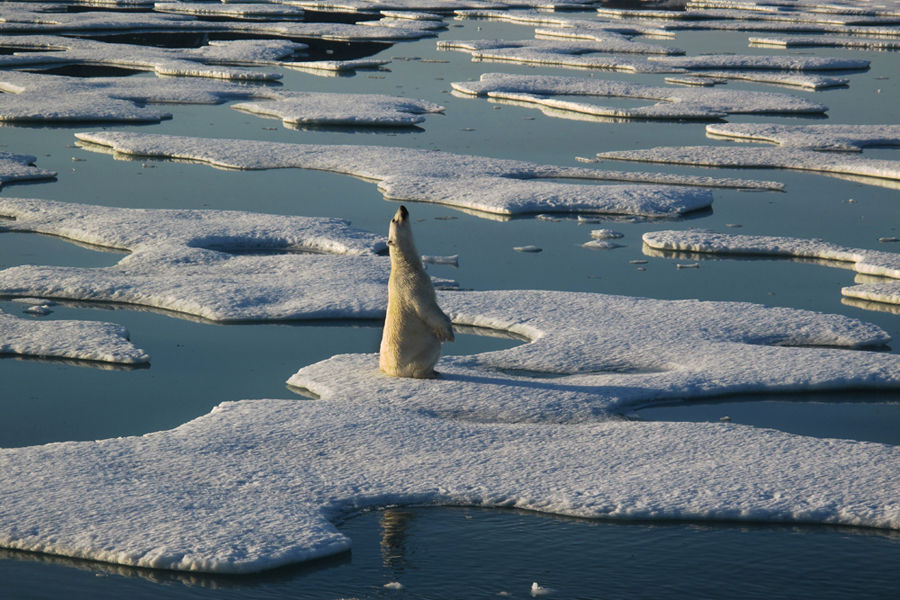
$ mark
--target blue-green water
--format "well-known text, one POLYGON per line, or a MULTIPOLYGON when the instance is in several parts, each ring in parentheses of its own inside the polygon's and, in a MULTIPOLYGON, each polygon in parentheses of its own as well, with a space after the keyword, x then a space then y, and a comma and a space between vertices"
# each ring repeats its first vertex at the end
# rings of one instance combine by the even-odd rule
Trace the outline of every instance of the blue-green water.
MULTIPOLYGON (((492 597, 529 597, 532 580, 556 590, 552 598, 769 598, 773 597, 888 598, 897 590, 900 539, 891 533, 849 529, 740 525, 616 523, 562 519, 521 512, 460 509, 405 509, 359 515, 341 526, 354 542, 352 555, 243 578, 185 576, 18 553, 0 554, 0 598, 111 597, 183 598, 492 597), (383 588, 389 581, 402 583, 403 589, 383 588)), ((729 144, 705 137, 702 123, 586 122, 546 117, 536 109, 452 96, 449 84, 488 72, 556 74, 605 77, 663 86, 662 76, 528 67, 507 63, 473 63, 466 53, 436 51, 434 38, 388 46, 376 56, 395 59, 383 70, 330 79, 284 69, 283 87, 293 90, 385 93, 418 97, 445 105, 445 115, 430 115, 419 128, 401 132, 330 129, 286 130, 278 120, 262 119, 221 106, 165 106, 175 118, 157 124, 0 128, 0 150, 37 155, 39 167, 59 171, 56 182, 3 187, 0 194, 125 207, 232 209, 350 219, 357 226, 382 233, 397 205, 384 201, 373 183, 334 174, 299 170, 231 171, 184 163, 116 159, 74 146, 74 132, 101 129, 306 143, 395 145, 567 165, 600 152, 666 145, 729 144)), ((713 210, 674 221, 608 219, 596 224, 526 218, 494 220, 435 205, 411 204, 420 251, 433 255, 459 254, 459 268, 431 264, 429 271, 473 289, 547 288, 669 298, 737 300, 839 313, 874 322, 900 341, 900 313, 884 305, 852 303, 841 299, 840 288, 854 281, 853 271, 799 261, 705 259, 698 269, 676 269, 676 257, 644 254, 641 233, 662 228, 705 227, 721 231, 820 238, 853 247, 898 250, 876 239, 900 235, 898 192, 890 187, 790 171, 687 168, 609 162, 607 168, 778 180, 786 184, 784 193, 716 190, 713 210), (599 226, 625 233, 621 248, 594 252, 581 246, 599 226), (529 243, 544 248, 539 254, 516 253, 511 248, 529 243)), ((153 359, 148 369, 101 369, 92 364, 0 358, 0 446, 15 446, 138 434, 175 426, 232 399, 294 396, 283 382, 300 367, 342 352, 374 352, 381 334, 379 322, 218 325, 119 306, 63 305, 43 319, 93 319, 122 323, 153 359)), ((806 435, 899 443, 900 393, 870 392, 807 396, 743 397, 642 409, 633 418, 731 421, 806 435)), ((828 123, 897 123, 900 71, 896 53, 804 48, 790 53, 869 58, 873 68, 850 75, 850 87, 813 93, 741 82, 728 82, 727 89, 769 90, 808 96, 829 106, 828 123)), ((115 263, 122 255, 33 234, 0 233, 0 265, 45 264, 96 267, 115 263)), ((714 51, 772 54, 786 51, 748 48, 741 33, 683 32, 659 44, 683 47, 691 54, 714 51)), ((531 27, 479 21, 451 21, 439 39, 530 39, 531 27)), ((493 350, 521 342, 471 333, 445 348, 459 354, 493 350)), ((745 115, 728 118, 733 122, 820 122, 812 119, 745 115)), ((899 149, 866 150, 865 155, 897 159, 899 149)), ((2 310, 19 315, 24 305, 0 300, 2 310)))

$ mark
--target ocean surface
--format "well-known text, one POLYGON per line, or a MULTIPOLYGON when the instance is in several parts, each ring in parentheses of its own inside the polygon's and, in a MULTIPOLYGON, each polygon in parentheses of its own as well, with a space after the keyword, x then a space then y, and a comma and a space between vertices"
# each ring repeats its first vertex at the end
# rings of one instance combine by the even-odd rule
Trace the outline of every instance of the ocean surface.
MULTIPOLYGON (((729 523, 585 521, 517 511, 462 508, 389 507, 348 518, 339 529, 353 539, 353 551, 333 558, 246 577, 220 577, 149 571, 28 553, 0 551, 0 598, 449 598, 530 597, 536 593, 558 598, 890 598, 900 589, 900 536, 896 532, 816 526, 729 523)), ((75 146, 74 132, 108 130, 304 143, 388 145, 575 166, 599 152, 670 145, 733 144, 706 138, 703 122, 580 120, 548 117, 536 109, 452 95, 450 82, 474 80, 486 72, 571 75, 665 85, 661 75, 576 70, 473 61, 467 53, 436 50, 435 37, 366 49, 391 64, 345 77, 325 77, 284 69, 280 85, 289 90, 381 93, 427 99, 447 108, 411 129, 285 128, 281 123, 219 106, 164 105, 175 117, 154 125, 96 124, 2 127, 0 150, 38 156, 37 167, 58 171, 57 181, 3 186, 0 194, 122 207, 231 209, 290 215, 343 217, 362 229, 384 233, 397 204, 383 199, 373 183, 337 174, 301 170, 233 171, 180 162, 118 159, 75 146)), ((896 185, 783 170, 712 169, 605 161, 600 168, 775 180, 786 184, 783 192, 714 191, 713 209, 675 219, 601 218, 589 225, 572 218, 492 218, 438 205, 408 203, 420 252, 430 255, 459 255, 459 266, 428 265, 431 274, 456 280, 465 289, 555 289, 674 299, 735 300, 843 314, 875 323, 900 341, 900 312, 896 307, 843 300, 839 289, 854 282, 853 271, 813 261, 711 257, 698 260, 699 268, 677 269, 678 256, 644 252, 640 236, 647 231, 698 227, 743 233, 818 238, 852 247, 899 251, 900 245, 877 240, 900 236, 900 209, 896 185), (621 248, 587 250, 591 229, 602 227, 622 232, 621 248), (540 246, 541 253, 519 253, 514 246, 540 246)), ((133 341, 153 357, 149 368, 115 368, 68 361, 0 357, 0 446, 11 447, 142 434, 176 426, 205 413, 221 402, 249 398, 298 398, 283 382, 299 368, 340 353, 376 352, 381 335, 380 322, 305 322, 219 325, 164 312, 109 305, 59 303, 45 319, 107 320, 127 326, 133 341)), ((854 392, 744 396, 646 407, 627 415, 634 419, 732 422, 811 436, 900 444, 900 392, 854 392)), ((747 32, 695 31, 658 41, 689 53, 787 54, 867 58, 870 70, 833 74, 849 77, 849 87, 813 92, 730 80, 724 88, 783 92, 808 97, 829 106, 827 119, 733 114, 728 122, 811 123, 898 123, 900 68, 897 53, 829 48, 786 50, 747 47, 747 32)), ((31 264, 95 267, 115 264, 123 255, 43 235, 5 232, 0 233, 0 268, 31 264)), ((436 39, 531 39, 533 27, 487 21, 450 19, 436 39)), ((523 341, 472 331, 461 333, 445 353, 468 354, 510 347, 523 341)), ((897 159, 900 148, 865 149, 865 156, 897 159)), ((0 297, 0 310, 21 316, 23 305, 0 297)), ((345 44, 331 43, 336 53, 358 50, 345 44)), ((634 105, 634 100, 603 100, 604 104, 634 105)), ((897 340, 886 352, 900 350, 897 340)))

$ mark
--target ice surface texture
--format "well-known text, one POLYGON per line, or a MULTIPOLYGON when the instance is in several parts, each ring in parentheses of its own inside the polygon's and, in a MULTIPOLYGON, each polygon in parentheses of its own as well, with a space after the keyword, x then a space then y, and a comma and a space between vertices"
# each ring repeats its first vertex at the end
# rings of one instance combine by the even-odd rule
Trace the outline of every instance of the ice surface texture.
POLYGON ((601 117, 644 119, 704 119, 719 118, 738 113, 790 113, 809 114, 824 113, 828 107, 792 95, 766 92, 719 90, 702 90, 651 86, 621 81, 558 76, 538 76, 486 73, 476 82, 457 82, 451 84, 454 90, 471 95, 532 104, 557 111, 567 111, 601 117), (647 106, 628 108, 606 107, 585 101, 555 98, 561 95, 589 98, 620 97, 654 100, 659 102, 647 106))
POLYGON ((41 200, 1 198, 0 214, 16 219, 3 225, 9 230, 42 232, 96 245, 131 250, 130 254, 111 267, 93 268, 24 265, 0 271, 0 294, 126 303, 179 312, 215 321, 324 318, 339 315, 358 318, 377 318, 383 314, 389 265, 388 259, 375 254, 385 246, 380 237, 351 228, 343 220, 269 215, 231 211, 123 209, 41 200), (252 251, 275 251, 279 254, 254 254, 252 251))
MULTIPOLYGON (((17 181, 44 180, 53 179, 57 176, 55 172, 38 168, 34 164, 37 159, 33 156, 0 151, 0 185, 11 182, 17 181)), ((2 95, 0 95, 0 100, 2 100, 2 95)))
POLYGON ((281 118, 286 125, 294 126, 311 125, 339 125, 407 127, 425 121, 423 114, 443 112, 444 107, 422 100, 407 99, 375 94, 355 94, 286 92, 279 94, 281 99, 267 101, 235 104, 233 108, 256 114, 281 118))
POLYGON ((892 124, 879 124, 867 125, 863 124, 847 125, 835 124, 803 125, 761 124, 742 123, 744 124, 711 124, 706 127, 707 134, 714 137, 722 137, 760 142, 770 142, 785 147, 792 147, 819 150, 859 152, 865 147, 890 146, 900 146, 900 125, 892 124))
POLYGON ((149 354, 129 342, 129 334, 124 327, 111 323, 68 320, 39 321, 20 318, 0 311, 0 356, 13 354, 32 357, 66 359, 126 364, 138 364, 150 362, 149 354))
POLYGON ((153 122, 172 117, 169 113, 150 107, 148 103, 172 103, 217 104, 236 99, 256 99, 260 101, 235 104, 234 108, 261 115, 281 117, 288 125, 332 125, 411 126, 424 120, 423 113, 441 112, 444 107, 422 100, 372 94, 309 93, 285 91, 279 88, 248 86, 230 82, 200 79, 111 77, 86 80, 82 78, 44 75, 13 71, 0 74, 0 91, 10 92, 0 95, 0 121, 24 122, 96 121, 153 122))
MULTIPOLYGON (((244 169, 297 168, 333 171, 377 181, 379 189, 387 199, 438 203, 492 214, 509 215, 536 212, 586 212, 660 216, 671 216, 709 206, 712 200, 710 192, 699 188, 656 185, 596 185, 542 181, 549 178, 567 178, 587 180, 640 180, 640 175, 488 158, 417 149, 340 145, 304 145, 241 140, 225 140, 117 132, 76 133, 76 138, 94 145, 88 149, 104 146, 126 155, 195 160, 216 166, 244 169)), ((703 184, 701 179, 650 176, 649 181, 703 184)))
MULTIPOLYGON (((772 236, 722 234, 698 230, 649 232, 644 234, 643 241, 651 248, 661 250, 721 254, 761 255, 819 259, 846 264, 860 274, 900 279, 900 254, 887 252, 846 247, 817 240, 772 236)), ((842 294, 848 297, 893 304, 900 304, 900 280, 879 283, 862 284, 843 288, 842 294)))
POLYGON ((567 292, 442 292, 440 300, 458 322, 504 327, 535 340, 510 351, 444 359, 438 366, 443 378, 411 381, 379 374, 376 355, 342 355, 300 370, 291 380, 320 394, 319 401, 261 400, 221 404, 209 414, 169 431, 96 442, 71 442, 0 451, 0 546, 145 567, 208 572, 250 572, 347 550, 351 542, 336 530, 332 521, 358 510, 392 504, 476 505, 513 507, 583 517, 811 522, 900 529, 897 448, 888 445, 806 437, 730 424, 688 423, 639 423, 608 419, 609 408, 649 399, 751 390, 900 385, 900 356, 838 349, 772 346, 768 344, 865 345, 884 341, 879 329, 845 317, 732 303, 672 302, 567 292))

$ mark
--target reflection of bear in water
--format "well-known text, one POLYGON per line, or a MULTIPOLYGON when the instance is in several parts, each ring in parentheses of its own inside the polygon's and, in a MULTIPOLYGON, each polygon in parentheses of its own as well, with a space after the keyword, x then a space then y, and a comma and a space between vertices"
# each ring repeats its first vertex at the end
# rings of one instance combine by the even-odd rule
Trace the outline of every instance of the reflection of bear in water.
POLYGON ((391 261, 391 270, 388 287, 388 305, 380 351, 380 369, 389 375, 403 377, 429 378, 435 376, 434 366, 440 357, 441 341, 454 341, 450 319, 438 307, 431 279, 425 271, 413 241, 409 213, 402 205, 391 220, 388 242, 391 261))

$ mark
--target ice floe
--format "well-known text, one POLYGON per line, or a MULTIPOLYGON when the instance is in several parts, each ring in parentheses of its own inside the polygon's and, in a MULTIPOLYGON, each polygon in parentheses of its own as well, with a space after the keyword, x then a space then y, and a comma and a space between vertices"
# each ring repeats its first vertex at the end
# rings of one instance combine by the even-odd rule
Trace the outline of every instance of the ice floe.
POLYGON ((542 39, 532 40, 509 41, 503 40, 464 40, 458 41, 442 40, 437 43, 438 50, 455 50, 469 53, 474 61, 491 61, 510 62, 574 68, 624 71, 640 73, 662 73, 683 72, 682 68, 654 62, 647 58, 636 56, 622 56, 608 53, 626 53, 625 48, 633 48, 633 43, 626 40, 606 42, 602 43, 588 40, 575 42, 542 39))
MULTIPOLYGON (((307 145, 241 140, 227 140, 116 132, 89 132, 75 134, 89 149, 108 148, 122 155, 193 160, 220 167, 245 169, 294 168, 325 170, 377 181, 379 189, 387 199, 438 203, 488 214, 510 215, 536 212, 589 212, 657 216, 671 216, 708 207, 712 200, 710 191, 695 187, 657 185, 561 183, 542 179, 605 180, 638 180, 639 175, 454 154, 439 151, 371 146, 307 145)), ((645 181, 676 181, 650 175, 645 181)), ((703 184, 689 179, 681 179, 682 183, 703 184)))
POLYGON ((75 64, 105 65, 151 71, 161 75, 255 81, 266 81, 280 79, 282 74, 226 66, 221 63, 257 65, 275 64, 280 59, 288 57, 307 46, 293 42, 274 40, 245 40, 218 42, 198 48, 175 49, 125 44, 116 44, 72 37, 50 36, 18 36, 3 40, 2 45, 15 48, 46 48, 50 52, 19 52, 12 55, 0 55, 0 66, 5 68, 40 67, 75 64))
POLYGON ((856 124, 852 125, 832 124, 800 125, 760 124, 741 123, 743 124, 711 124, 706 126, 706 131, 709 136, 778 144, 783 147, 792 147, 819 150, 859 152, 865 147, 882 146, 900 146, 900 125, 890 124, 856 124))
POLYGON ((251 113, 281 118, 285 124, 290 126, 317 125, 340 125, 408 127, 425 121, 424 113, 443 113, 444 107, 427 101, 372 94, 309 93, 297 92, 280 93, 282 99, 234 104, 233 108, 251 113))
POLYGON ((787 147, 768 148, 720 146, 687 146, 683 147, 661 147, 644 150, 603 152, 596 155, 602 159, 734 168, 779 168, 800 170, 838 176, 858 177, 860 182, 881 185, 880 180, 900 181, 900 161, 866 158, 857 154, 818 151, 787 147))
POLYGON ((872 39, 866 39, 855 37, 825 36, 768 36, 766 37, 750 37, 749 41, 751 46, 770 46, 787 48, 810 47, 822 47, 851 48, 871 50, 893 50, 900 49, 900 40, 872 39))
POLYGON ((143 567, 200 572, 239 573, 257 571, 348 550, 351 541, 336 530, 334 521, 363 509, 395 504, 502 506, 592 518, 737 520, 823 523, 900 529, 895 446, 809 437, 725 423, 632 422, 608 418, 609 407, 661 396, 682 397, 747 390, 900 385, 897 355, 769 344, 864 345, 884 341, 879 329, 845 317, 741 304, 651 300, 568 292, 505 291, 441 293, 455 321, 497 326, 527 334, 533 341, 516 349, 467 357, 447 357, 438 365, 443 377, 431 380, 392 378, 379 373, 376 354, 342 355, 300 370, 291 380, 319 394, 319 400, 252 400, 220 404, 212 412, 172 430, 132 437, 1 450, 0 546, 143 567))
POLYGON ((652 57, 648 58, 651 62, 663 64, 671 70, 680 69, 686 70, 717 69, 792 71, 864 70, 869 67, 870 61, 863 59, 840 58, 793 55, 789 56, 781 55, 770 56, 750 55, 701 55, 699 56, 681 56, 652 57))
POLYGON ((461 93, 495 99, 533 104, 542 108, 601 117, 643 119, 708 119, 725 117, 730 114, 788 113, 809 114, 823 113, 828 109, 821 104, 787 94, 738 90, 700 90, 684 88, 650 86, 623 81, 559 76, 538 76, 486 73, 476 82, 456 82, 451 84, 454 90, 461 93), (563 95, 590 98, 619 97, 657 100, 655 104, 632 108, 604 107, 591 102, 557 98, 563 95))
POLYGON ((666 82, 706 86, 725 82, 729 80, 739 80, 752 82, 801 88, 811 90, 818 90, 846 86, 849 82, 849 78, 814 75, 803 73, 776 73, 756 71, 694 71, 686 76, 671 76, 666 78, 666 82))
POLYGON ((343 220, 269 215, 231 211, 124 209, 40 200, 1 198, 0 215, 16 219, 2 224, 6 230, 39 232, 104 247, 130 250, 130 254, 111 267, 88 268, 23 265, 0 271, 0 294, 129 304, 181 313, 215 321, 311 319, 341 315, 352 318, 376 318, 382 316, 390 261, 376 254, 385 247, 382 238, 350 227, 343 220))
POLYGON ((39 321, 17 317, 0 311, 0 355, 15 355, 44 358, 51 358, 126 364, 140 364, 149 362, 150 358, 147 353, 130 342, 127 330, 120 325, 102 322, 67 320, 39 321))
POLYGON ((843 288, 841 293, 847 297, 892 304, 900 304, 900 254, 881 251, 853 248, 816 240, 774 236, 722 234, 699 230, 682 231, 661 231, 644 233, 643 240, 648 247, 658 250, 730 255, 757 255, 820 259, 829 265, 850 268, 861 274, 889 278, 899 280, 874 283, 866 283, 843 288))
MULTIPOLYGON (((36 167, 34 164, 38 159, 34 156, 0 151, 0 186, 7 183, 19 181, 48 180, 56 178, 56 172, 36 167)), ((0 101, 1 103, 4 95, 0 94, 0 101)))
POLYGON ((254 18, 301 18, 305 12, 302 8, 286 4, 262 2, 242 3, 179 2, 156 2, 153 7, 155 12, 183 14, 205 17, 254 18))

